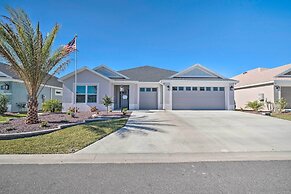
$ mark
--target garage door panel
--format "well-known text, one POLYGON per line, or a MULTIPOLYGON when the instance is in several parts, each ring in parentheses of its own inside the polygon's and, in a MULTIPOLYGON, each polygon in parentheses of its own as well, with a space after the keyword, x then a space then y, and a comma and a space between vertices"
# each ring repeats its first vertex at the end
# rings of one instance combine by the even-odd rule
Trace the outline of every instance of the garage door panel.
POLYGON ((139 97, 139 109, 143 110, 158 109, 158 96, 156 90, 155 92, 151 91, 152 92, 140 92, 139 97))
POLYGON ((220 110, 225 109, 225 95, 224 91, 195 91, 197 92, 191 91, 174 91, 172 95, 172 108, 178 110, 189 110, 193 109, 200 110, 220 110))

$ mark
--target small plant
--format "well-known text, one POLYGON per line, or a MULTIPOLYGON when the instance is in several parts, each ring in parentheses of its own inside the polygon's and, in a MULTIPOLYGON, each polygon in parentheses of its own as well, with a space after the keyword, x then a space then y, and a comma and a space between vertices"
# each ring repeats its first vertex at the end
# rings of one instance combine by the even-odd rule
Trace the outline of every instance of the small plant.
POLYGON ((105 95, 102 100, 103 105, 106 106, 107 114, 108 114, 109 105, 110 107, 113 103, 112 98, 106 95, 105 95))
POLYGON ((43 127, 48 127, 49 125, 48 126, 48 121, 42 121, 40 125, 40 127, 45 128, 43 127))
POLYGON ((122 114, 125 115, 127 114, 128 108, 123 108, 122 110, 122 114))
POLYGON ((42 108, 43 112, 53 112, 51 113, 57 112, 61 112, 62 108, 62 105, 60 101, 56 99, 53 99, 45 101, 42 105, 42 108))
POLYGON ((281 98, 275 102, 276 108, 279 113, 282 113, 285 108, 287 107, 288 103, 286 99, 282 98, 281 98))
POLYGON ((74 112, 72 113, 79 112, 79 108, 71 107, 69 107, 68 110, 68 112, 74 112), (75 110, 76 110, 76 111, 75 112, 75 110))
POLYGON ((4 114, 7 110, 8 99, 5 95, 1 94, 0 95, 0 114, 4 114))
POLYGON ((257 112, 263 108, 264 105, 265 104, 261 102, 256 100, 257 101, 251 101, 247 103, 246 108, 249 108, 257 112))
POLYGON ((99 111, 98 108, 95 106, 94 106, 90 108, 91 112, 96 112, 98 115, 99 111))

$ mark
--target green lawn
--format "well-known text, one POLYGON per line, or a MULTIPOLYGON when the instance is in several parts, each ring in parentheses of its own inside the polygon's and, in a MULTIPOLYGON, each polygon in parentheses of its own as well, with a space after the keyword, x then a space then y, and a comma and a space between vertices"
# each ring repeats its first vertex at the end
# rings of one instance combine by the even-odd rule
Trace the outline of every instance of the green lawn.
POLYGON ((48 134, 34 137, 26 138, 11 140, 0 140, 0 154, 55 154, 72 153, 77 151, 113 132, 124 126, 127 122, 127 118, 123 118, 121 119, 117 119, 106 121, 101 121, 89 123, 88 124, 71 127, 58 131, 48 134))
POLYGON ((3 122, 1 123, 6 122, 11 118, 15 118, 26 117, 26 114, 18 114, 16 115, 0 115, 0 123, 3 122))
POLYGON ((282 119, 289 120, 291 121, 291 113, 274 113, 276 114, 272 114, 272 116, 278 118, 282 119))

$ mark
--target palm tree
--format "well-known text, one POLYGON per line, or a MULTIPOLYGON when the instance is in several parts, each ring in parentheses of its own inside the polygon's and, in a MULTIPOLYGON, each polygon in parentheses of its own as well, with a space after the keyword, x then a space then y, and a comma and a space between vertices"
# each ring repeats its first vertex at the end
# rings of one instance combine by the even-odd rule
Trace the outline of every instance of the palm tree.
POLYGON ((38 122, 38 103, 37 99, 48 80, 66 66, 70 62, 66 58, 71 51, 62 46, 53 51, 52 50, 52 46, 60 27, 57 23, 50 32, 44 38, 40 29, 39 21, 34 29, 32 23, 26 13, 20 9, 7 8, 8 12, 10 16, 2 16, 2 20, 0 22, 0 56, 23 81, 29 97, 28 104, 28 110, 26 122, 28 124, 33 124, 38 122))

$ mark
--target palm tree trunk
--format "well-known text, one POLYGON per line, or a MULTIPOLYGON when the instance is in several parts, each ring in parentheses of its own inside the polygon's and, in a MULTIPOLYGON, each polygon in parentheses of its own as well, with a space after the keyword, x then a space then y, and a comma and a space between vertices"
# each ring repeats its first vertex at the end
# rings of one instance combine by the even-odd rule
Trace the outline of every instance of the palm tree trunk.
POLYGON ((28 124, 34 124, 39 122, 38 117, 38 104, 37 97, 30 97, 29 101, 28 102, 28 110, 26 122, 28 124))

